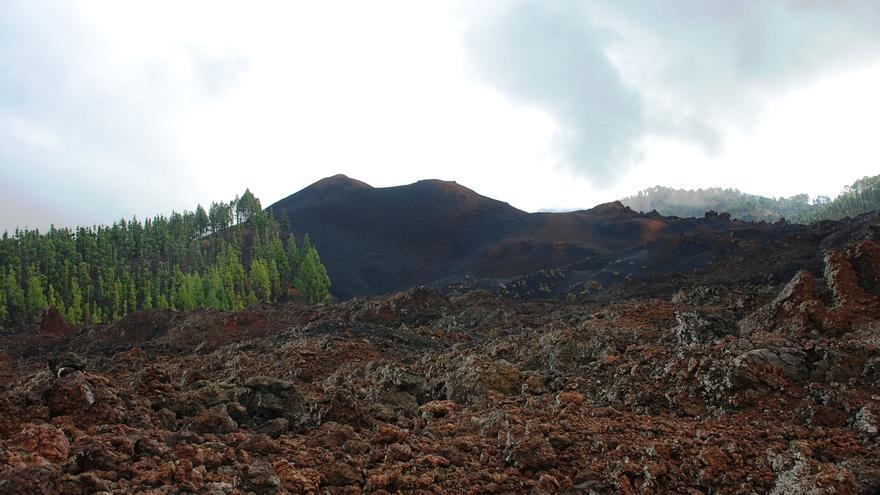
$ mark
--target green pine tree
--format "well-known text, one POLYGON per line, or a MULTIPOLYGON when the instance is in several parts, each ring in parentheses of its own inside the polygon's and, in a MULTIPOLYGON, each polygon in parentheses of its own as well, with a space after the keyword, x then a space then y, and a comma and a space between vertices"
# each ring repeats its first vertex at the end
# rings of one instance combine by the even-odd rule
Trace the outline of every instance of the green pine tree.
POLYGON ((317 252, 314 248, 309 248, 305 253, 296 278, 295 283, 296 288, 302 292, 310 303, 318 303, 326 301, 329 296, 330 281, 325 268, 321 262, 317 252))
POLYGON ((112 310, 111 312, 113 321, 121 318, 126 315, 125 308, 125 304, 123 298, 123 291, 121 283, 118 281, 113 281, 111 292, 112 296, 112 310))
POLYGON ((75 279, 71 281, 71 301, 68 308, 67 317, 68 322, 75 325, 80 324, 83 318, 83 301, 82 294, 80 290, 78 282, 75 279))
POLYGON ((127 301, 126 300, 127 309, 127 313, 134 313, 137 309, 137 295, 134 283, 130 283, 129 285, 127 301))
POLYGON ((92 304, 91 312, 90 317, 91 315, 91 324, 96 325, 102 323, 103 319, 101 309, 97 306, 97 302, 92 304))
POLYGON ((6 297, 8 317, 11 323, 22 324, 26 323, 27 316, 26 301, 25 293, 21 284, 20 285, 18 274, 14 268, 7 273, 6 286, 6 297))
POLYGON ((53 284, 49 284, 48 289, 47 307, 56 307, 57 309, 57 303, 55 291, 53 284))
POLYGON ((43 310, 47 309, 48 303, 44 290, 42 280, 38 272, 32 264, 28 269, 26 309, 29 320, 33 322, 38 320, 43 310))
MULTIPOLYGON (((7 307, 6 292, 6 288, 5 283, 0 283, 0 330, 5 329, 9 322, 9 316, 7 307)), ((0 277, 0 281, 5 282, 5 277, 0 277)))
POLYGON ((264 260, 252 260, 250 273, 251 283, 251 290, 249 293, 249 302, 259 300, 265 302, 271 302, 271 298, 272 288, 270 274, 264 260))

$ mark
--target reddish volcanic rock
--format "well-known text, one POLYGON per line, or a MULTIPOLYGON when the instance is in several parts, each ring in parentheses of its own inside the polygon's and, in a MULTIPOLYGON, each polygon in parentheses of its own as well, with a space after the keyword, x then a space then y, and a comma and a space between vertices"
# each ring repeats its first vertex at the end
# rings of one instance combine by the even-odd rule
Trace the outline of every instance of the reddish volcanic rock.
POLYGON ((880 297, 880 243, 869 241, 859 241, 848 250, 848 254, 852 263, 858 274, 859 282, 866 292, 875 297, 880 297))
POLYGON ((47 392, 46 397, 46 401, 52 415, 61 415, 72 414, 90 409, 95 403, 95 394, 93 386, 82 371, 76 371, 56 379, 53 385, 47 392))
POLYGON ((21 432, 11 440, 11 444, 20 449, 38 454, 52 462, 62 464, 67 460, 70 450, 70 444, 64 433, 60 430, 48 424, 43 423, 35 425, 31 424, 24 427, 21 432))
POLYGON ((871 297, 862 288, 857 274, 850 261, 842 251, 832 250, 825 254, 825 268, 824 277, 831 291, 836 306, 863 305, 871 301, 871 297))
POLYGON ((210 409, 204 411, 195 418, 191 426, 192 430, 199 433, 229 433, 235 431, 238 425, 228 414, 226 406, 222 404, 218 404, 210 409))
POLYGON ((306 468, 298 468, 285 459, 282 459, 274 463, 273 468, 281 483, 282 487, 292 493, 314 493, 318 491, 321 478, 321 474, 314 469, 306 468))
POLYGON ((523 471, 536 471, 554 467, 557 463, 557 456, 549 442, 541 434, 530 434, 519 441, 507 446, 505 460, 510 464, 523 471))
POLYGON ((322 468, 322 485, 338 487, 363 484, 363 478, 362 474, 352 466, 346 463, 340 462, 335 462, 322 468))
POLYGON ((244 312, 141 313, 110 325, 48 340, 22 334, 0 336, 7 366, 0 387, 0 493, 147 493, 276 494, 299 493, 531 493, 535 494, 618 493, 874 493, 880 490, 880 319, 873 289, 875 243, 866 241, 828 255, 826 275, 805 271, 768 283, 677 287, 657 297, 636 295, 611 302, 517 300, 483 291, 446 296, 427 290, 318 306, 298 304, 256 307, 244 312))
POLYGON ((50 307, 43 311, 41 317, 40 332, 46 335, 54 336, 69 335, 73 330, 64 319, 55 307, 50 307))

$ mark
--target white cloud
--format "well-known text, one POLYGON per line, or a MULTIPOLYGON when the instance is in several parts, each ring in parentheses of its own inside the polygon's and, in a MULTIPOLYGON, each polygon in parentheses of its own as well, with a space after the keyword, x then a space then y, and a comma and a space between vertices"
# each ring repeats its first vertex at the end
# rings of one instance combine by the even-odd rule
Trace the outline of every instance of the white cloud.
MULTIPOLYGON (((843 2, 806 2, 790 0, 775 2, 706 2, 653 0, 581 2, 574 1, 544 2, 522 0, 492 3, 493 9, 479 9, 469 22, 468 51, 482 80, 518 104, 544 109, 559 123, 568 165, 588 177, 593 185, 613 185, 631 166, 653 162, 645 147, 658 140, 674 139, 708 159, 731 152, 725 149, 737 133, 752 134, 765 111, 772 109, 787 92, 802 90, 822 78, 880 61, 880 5, 870 0, 843 2)), ((664 163, 662 168, 675 172, 675 165, 664 163)))

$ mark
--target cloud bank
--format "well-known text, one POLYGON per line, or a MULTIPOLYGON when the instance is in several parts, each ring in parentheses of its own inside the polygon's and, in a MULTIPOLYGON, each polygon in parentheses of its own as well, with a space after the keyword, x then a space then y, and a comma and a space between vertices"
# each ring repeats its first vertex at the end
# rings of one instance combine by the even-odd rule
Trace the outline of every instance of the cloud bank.
MULTIPOLYGON (((0 118, 0 193, 9 199, 0 214, 0 225, 47 225, 46 218, 59 225, 84 224, 107 220, 106 211, 137 213, 167 211, 169 202, 185 197, 197 189, 197 181, 181 155, 173 120, 193 102, 213 97, 234 81, 243 63, 228 53, 218 57, 194 44, 175 44, 126 45, 107 30, 120 28, 84 14, 77 2, 11 1, 0 4, 0 118), (40 215, 36 212, 54 212, 50 215, 40 215)), ((155 39, 162 39, 161 27, 143 18, 144 24, 157 30, 155 39)))
POLYGON ((707 153, 720 152, 729 129, 748 129, 767 104, 786 92, 815 83, 819 78, 880 61, 880 3, 872 0, 830 1, 783 0, 771 2, 708 2, 692 0, 612 0, 592 2, 565 0, 554 2, 525 0, 497 3, 466 11, 466 46, 472 71, 485 83, 518 104, 542 109, 559 124, 560 163, 601 184, 613 182, 639 159, 644 144, 663 136, 700 144, 707 153))

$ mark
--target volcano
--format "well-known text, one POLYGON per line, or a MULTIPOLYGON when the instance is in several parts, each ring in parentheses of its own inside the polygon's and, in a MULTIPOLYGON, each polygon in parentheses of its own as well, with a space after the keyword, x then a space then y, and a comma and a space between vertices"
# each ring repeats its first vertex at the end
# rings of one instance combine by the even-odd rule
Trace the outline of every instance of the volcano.
POLYGON ((696 271, 741 279, 775 277, 784 280, 802 268, 819 270, 821 261, 816 255, 820 238, 810 234, 810 226, 743 222, 710 212, 703 218, 664 217, 656 212, 636 212, 617 201, 596 206, 592 209, 559 213, 528 213, 450 181, 422 180, 409 185, 377 188, 341 174, 321 180, 267 208, 278 220, 286 216, 295 233, 308 233, 331 277, 333 295, 340 299, 393 292, 424 285, 442 289, 464 282, 526 288, 533 296, 564 297, 587 286, 615 286, 624 282, 668 280, 670 275, 686 276, 696 271), (550 270, 560 270, 540 284, 541 293, 522 279, 550 270), (758 258, 744 271, 730 266, 743 257, 758 258))

